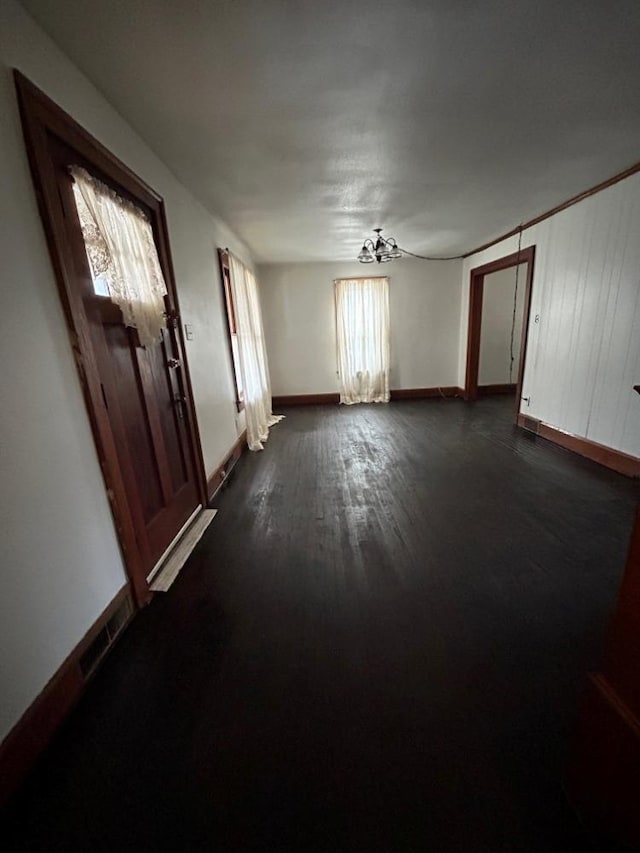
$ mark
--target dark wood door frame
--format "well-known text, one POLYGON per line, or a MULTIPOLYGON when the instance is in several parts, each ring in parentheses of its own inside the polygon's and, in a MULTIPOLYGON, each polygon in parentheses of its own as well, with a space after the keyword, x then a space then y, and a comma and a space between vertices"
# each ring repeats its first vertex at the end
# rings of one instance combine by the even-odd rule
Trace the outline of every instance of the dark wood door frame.
POLYGON ((232 336, 237 335, 236 314, 231 282, 230 261, 230 254, 227 248, 218 248, 219 265, 222 287, 222 297, 226 315, 226 327, 229 355, 233 377, 236 408, 239 413, 245 409, 244 392, 240 391, 238 384, 238 368, 234 353, 232 336))
POLYGON ((168 326, 180 355, 184 391, 198 495, 203 507, 207 502, 205 473, 179 308, 163 200, 130 170, 19 72, 14 72, 25 141, 41 216, 94 438, 126 569, 137 604, 141 606, 148 600, 150 592, 136 537, 136 528, 127 496, 126 485, 102 392, 99 373, 83 303, 73 283, 74 261, 72 250, 66 237, 65 211, 59 191, 53 147, 61 142, 77 153, 79 162, 146 211, 150 219, 161 266, 167 287, 168 326))
POLYGON ((484 282, 485 275, 527 263, 521 345, 516 388, 516 415, 519 410, 526 355, 535 253, 535 246, 533 245, 509 255, 473 269, 470 273, 470 289, 466 371, 464 393, 464 399, 468 401, 476 400, 478 396, 478 382, 484 282))

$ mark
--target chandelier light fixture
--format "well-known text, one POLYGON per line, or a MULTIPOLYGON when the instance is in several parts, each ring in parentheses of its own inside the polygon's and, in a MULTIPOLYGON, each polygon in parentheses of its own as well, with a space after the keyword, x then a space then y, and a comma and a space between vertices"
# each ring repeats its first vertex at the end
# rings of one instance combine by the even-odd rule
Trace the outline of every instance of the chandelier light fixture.
POLYGON ((395 238, 391 237, 387 238, 381 236, 382 228, 373 229, 377 236, 375 239, 366 239, 363 245, 362 249, 357 258, 360 263, 372 263, 376 261, 379 263, 384 263, 402 257, 402 251, 398 246, 395 238))

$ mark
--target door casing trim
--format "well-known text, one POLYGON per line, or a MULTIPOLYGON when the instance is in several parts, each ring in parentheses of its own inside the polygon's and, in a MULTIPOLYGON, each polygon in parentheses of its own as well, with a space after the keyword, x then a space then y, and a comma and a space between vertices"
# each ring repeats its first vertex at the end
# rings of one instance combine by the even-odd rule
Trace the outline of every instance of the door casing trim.
POLYGON ((526 356, 535 256, 535 244, 516 252, 470 270, 470 286, 466 368, 464 392, 464 400, 471 401, 478 399, 478 382, 484 278, 488 274, 526 263, 527 267, 520 353, 516 386, 516 410, 514 414, 514 420, 519 413, 526 356))
POLYGON ((15 68, 14 75, 25 143, 41 218, 70 337, 71 344, 124 562, 136 604, 141 607, 149 600, 150 591, 136 538, 135 529, 109 419, 104 407, 99 374, 89 334, 89 328, 82 304, 73 287, 74 268, 65 236, 64 214, 58 192, 56 170, 48 140, 60 140, 75 151, 103 177, 149 213, 160 262, 174 312, 170 319, 175 325, 183 372, 190 438, 193 451, 198 500, 204 507, 207 503, 205 470, 194 402, 170 247, 164 202, 160 196, 15 68))

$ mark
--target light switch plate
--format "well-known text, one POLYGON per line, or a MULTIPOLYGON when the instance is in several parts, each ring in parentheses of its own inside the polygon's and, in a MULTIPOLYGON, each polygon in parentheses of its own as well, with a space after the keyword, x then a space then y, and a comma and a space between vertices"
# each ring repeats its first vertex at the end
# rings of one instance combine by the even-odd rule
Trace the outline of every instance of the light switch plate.
POLYGON ((187 340, 193 340, 194 336, 193 331, 193 326, 190 324, 185 324, 184 328, 185 330, 185 336, 187 340))

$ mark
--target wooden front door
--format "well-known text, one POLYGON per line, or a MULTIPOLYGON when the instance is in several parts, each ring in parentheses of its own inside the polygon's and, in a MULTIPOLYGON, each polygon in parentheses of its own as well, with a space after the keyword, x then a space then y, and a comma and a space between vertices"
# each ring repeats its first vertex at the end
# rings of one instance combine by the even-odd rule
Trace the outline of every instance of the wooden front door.
POLYGON ((17 78, 25 129, 44 225, 71 332, 71 338, 100 459, 128 571, 138 602, 143 603, 149 595, 147 578, 190 516, 206 501, 203 467, 169 251, 162 200, 51 102, 23 78, 17 78), (168 292, 165 301, 167 322, 157 343, 140 346, 135 329, 125 326, 120 309, 93 281, 72 188, 70 165, 80 165, 145 212, 150 221, 168 292))
POLYGON ((169 323, 157 344, 139 347, 135 330, 124 326, 120 309, 106 296, 95 295, 86 257, 75 280, 81 290, 99 374, 106 411, 115 440, 118 458, 125 482, 129 506, 133 519, 146 578, 200 502, 195 473, 194 456, 190 441, 181 355, 173 324, 169 323))

